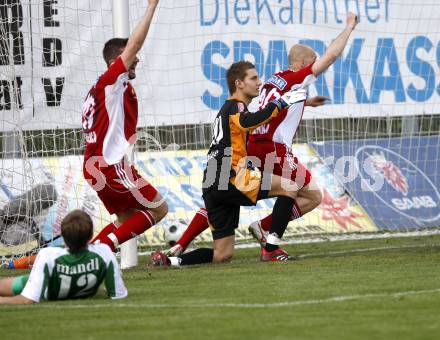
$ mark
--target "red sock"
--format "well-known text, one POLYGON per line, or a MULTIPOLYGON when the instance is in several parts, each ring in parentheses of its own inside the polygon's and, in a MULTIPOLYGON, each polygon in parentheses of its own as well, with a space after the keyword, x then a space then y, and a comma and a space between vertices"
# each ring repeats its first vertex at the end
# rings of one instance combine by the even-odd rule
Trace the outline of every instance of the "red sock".
POLYGON ((117 228, 116 228, 111 232, 99 238, 100 243, 106 244, 115 252, 117 246, 134 237, 141 234, 153 225, 155 224, 154 218, 152 216, 148 211, 138 211, 133 214, 123 223, 117 228))
POLYGON ((148 211, 144 211, 140 210, 130 216, 120 227, 116 229, 113 233, 117 240, 119 245, 132 238, 143 233, 148 229, 156 223, 152 215, 148 211))
MULTIPOLYGON (((261 220, 260 221, 260 225, 263 230, 268 231, 269 231, 272 223, 272 213, 261 220)), ((302 216, 301 210, 300 209, 296 201, 294 201, 294 204, 292 210, 292 215, 290 221, 294 220, 302 216)))
POLYGON ((208 223, 207 212, 205 208, 200 208, 197 212, 193 218, 189 225, 183 234, 177 242, 182 248, 186 249, 189 244, 201 233, 208 228, 208 223))
POLYGON ((98 239, 101 243, 102 240, 101 239, 105 237, 110 233, 114 232, 116 229, 116 225, 115 227, 114 223, 110 223, 101 230, 98 234, 90 243, 95 243, 98 239))

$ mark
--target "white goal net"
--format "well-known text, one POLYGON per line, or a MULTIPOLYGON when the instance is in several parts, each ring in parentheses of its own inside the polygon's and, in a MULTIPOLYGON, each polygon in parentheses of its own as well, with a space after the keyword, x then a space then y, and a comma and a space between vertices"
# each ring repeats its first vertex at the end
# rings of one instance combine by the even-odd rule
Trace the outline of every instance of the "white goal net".
MULTIPOLYGON (((170 211, 162 226, 186 225, 203 202, 201 195, 202 172, 211 136, 211 123, 228 94, 225 76, 226 69, 232 62, 244 59, 254 63, 263 81, 279 70, 287 67, 287 52, 294 43, 310 45, 320 56, 343 28, 348 9, 358 14, 360 22, 341 57, 313 86, 311 93, 330 97, 329 104, 318 108, 306 108, 294 148, 295 152, 318 180, 323 190, 323 202, 317 209, 289 225, 286 238, 304 239, 310 236, 353 235, 387 232, 430 231, 440 226, 440 157, 439 153, 440 115, 440 2, 429 0, 412 1, 396 0, 303 0, 299 1, 257 0, 161 0, 145 45, 140 53, 136 79, 133 83, 139 100, 139 133, 136 166, 166 197, 170 211)), ((0 5, 0 125, 1 135, 0 196, 0 256, 20 255, 46 244, 59 244, 60 221, 70 209, 81 208, 92 215, 97 232, 111 220, 95 193, 82 178, 82 160, 81 107, 87 91, 106 67, 101 54, 104 42, 113 37, 112 1, 90 0, 1 0, 0 5)), ((246 225, 269 214, 274 203, 268 199, 251 208, 243 208, 236 239, 246 242, 250 240, 246 225)), ((163 229, 158 225, 139 238, 139 246, 151 247, 163 246, 163 229)), ((147 0, 129 0, 130 26, 134 27, 147 7, 147 0)), ((199 240, 210 240, 208 231, 199 240)))

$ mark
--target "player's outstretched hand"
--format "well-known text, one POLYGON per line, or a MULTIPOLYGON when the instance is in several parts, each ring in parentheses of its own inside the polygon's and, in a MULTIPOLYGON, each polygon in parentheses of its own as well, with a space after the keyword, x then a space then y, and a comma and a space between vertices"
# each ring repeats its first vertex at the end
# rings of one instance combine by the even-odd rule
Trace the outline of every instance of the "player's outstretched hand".
POLYGON ((316 107, 324 105, 326 101, 330 100, 330 98, 323 96, 315 96, 307 99, 305 105, 307 106, 316 107))
POLYGON ((291 90, 282 95, 279 99, 279 100, 282 105, 282 107, 287 107, 299 102, 304 101, 307 99, 307 91, 304 89, 299 88, 301 89, 297 89, 291 90))
POLYGON ((157 6, 157 5, 159 1, 160 0, 148 0, 149 7, 150 6, 157 6))
POLYGON ((359 22, 358 16, 351 12, 348 12, 347 14, 347 18, 346 22, 348 27, 351 27, 349 28, 354 29, 359 22))

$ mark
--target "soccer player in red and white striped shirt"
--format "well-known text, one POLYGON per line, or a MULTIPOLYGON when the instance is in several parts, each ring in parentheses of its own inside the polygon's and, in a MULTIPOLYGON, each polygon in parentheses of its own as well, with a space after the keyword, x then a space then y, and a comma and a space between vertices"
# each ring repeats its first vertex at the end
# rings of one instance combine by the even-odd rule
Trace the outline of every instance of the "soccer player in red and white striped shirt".
POLYGON ((103 51, 103 56, 109 68, 99 78, 89 92, 83 106, 82 122, 86 140, 83 171, 85 178, 96 192, 110 214, 116 214, 118 220, 106 226, 95 238, 92 242, 108 244, 114 251, 118 245, 142 233, 163 218, 168 210, 166 203, 158 192, 148 181, 141 177, 135 168, 127 161, 125 156, 136 140, 136 128, 138 117, 138 103, 136 94, 130 82, 136 76, 135 69, 139 61, 137 54, 145 40, 159 0, 148 0, 148 6, 142 19, 128 39, 114 38, 106 42, 103 51))
MULTIPOLYGON (((259 168, 266 172, 270 172, 290 179, 296 183, 300 189, 293 205, 291 219, 296 219, 316 208, 322 200, 321 192, 308 169, 303 165, 293 153, 291 147, 302 117, 305 103, 303 102, 284 110, 281 114, 265 125, 261 126, 250 134, 247 148, 248 154, 261 162, 259 168)), ((345 28, 330 45, 322 57, 318 59, 314 50, 306 45, 294 45, 289 52, 289 68, 273 75, 263 86, 260 92, 260 106, 264 107, 268 102, 280 97, 285 93, 293 88, 301 88, 306 89, 315 81, 316 77, 325 71, 334 63, 345 47, 351 34, 358 22, 357 16, 352 13, 348 13, 345 28)), ((277 246, 285 230, 278 230, 276 226, 272 225, 272 216, 270 215, 248 227, 250 231, 263 247, 262 256, 273 249, 272 245, 277 246)), ((318 103, 308 103, 313 107, 318 103)))

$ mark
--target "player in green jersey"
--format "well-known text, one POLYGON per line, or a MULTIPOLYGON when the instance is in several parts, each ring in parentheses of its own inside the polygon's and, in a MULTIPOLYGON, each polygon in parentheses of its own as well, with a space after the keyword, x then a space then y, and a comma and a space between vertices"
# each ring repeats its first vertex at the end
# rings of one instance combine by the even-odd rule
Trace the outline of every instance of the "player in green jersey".
POLYGON ((74 210, 65 217, 61 224, 61 233, 67 248, 60 248, 56 247, 41 249, 36 259, 30 274, 11 278, 0 279, 0 304, 29 304, 45 300, 57 300, 83 298, 94 296, 100 285, 104 282, 108 297, 115 299, 127 297, 127 290, 122 279, 119 267, 115 257, 110 248, 104 244, 88 244, 93 234, 93 223, 89 215, 80 210, 74 210))

